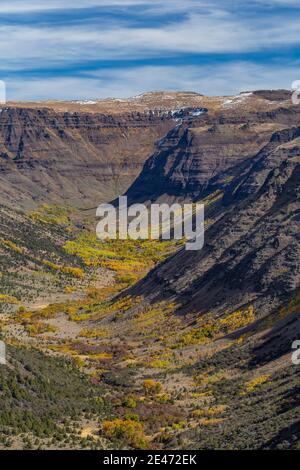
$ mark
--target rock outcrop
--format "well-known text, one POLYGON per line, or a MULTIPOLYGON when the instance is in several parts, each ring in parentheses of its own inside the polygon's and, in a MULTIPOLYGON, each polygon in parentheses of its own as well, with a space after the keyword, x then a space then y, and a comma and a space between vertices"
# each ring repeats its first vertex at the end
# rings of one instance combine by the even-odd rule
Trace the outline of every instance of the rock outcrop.
POLYGON ((219 208, 219 218, 206 230, 206 239, 204 248, 197 252, 181 250, 148 275, 134 290, 150 298, 170 298, 180 303, 184 311, 199 313, 212 310, 223 312, 227 309, 233 309, 252 303, 261 317, 288 300, 300 289, 300 240, 299 221, 300 193, 300 126, 274 133, 269 142, 248 164, 244 171, 232 181, 226 190, 219 208))
POLYGON ((236 115, 236 108, 227 110, 223 113, 216 116, 209 111, 196 118, 180 122, 158 144, 157 151, 146 161, 142 172, 129 189, 127 194, 131 201, 148 201, 172 199, 198 200, 217 190, 223 190, 224 185, 240 174, 244 165, 256 155, 259 151, 269 140, 272 134, 292 125, 300 125, 300 107, 280 107, 269 112, 249 110, 242 110, 236 115))
POLYGON ((154 92, 127 99, 111 99, 99 101, 9 103, 0 111, 0 179, 1 189, 0 201, 20 209, 29 209, 44 202, 70 205, 82 208, 96 207, 100 202, 110 200, 125 192, 139 174, 147 158, 153 154, 130 194, 136 200, 164 194, 193 198, 218 184, 217 180, 228 180, 232 175, 222 174, 230 168, 255 154, 267 141, 272 132, 294 124, 299 120, 299 109, 293 107, 288 91, 266 92, 245 93, 230 97, 206 97, 198 93, 184 92, 154 92))
POLYGON ((155 141, 162 137, 174 124, 171 118, 167 116, 150 115, 134 113, 128 115, 114 116, 86 113, 58 113, 49 109, 5 108, 0 115, 0 139, 1 143, 0 164, 0 179, 1 189, 0 202, 27 209, 45 202, 50 203, 67 204, 83 208, 96 206, 104 200, 108 200, 124 192, 140 171, 145 159, 153 150, 155 141))

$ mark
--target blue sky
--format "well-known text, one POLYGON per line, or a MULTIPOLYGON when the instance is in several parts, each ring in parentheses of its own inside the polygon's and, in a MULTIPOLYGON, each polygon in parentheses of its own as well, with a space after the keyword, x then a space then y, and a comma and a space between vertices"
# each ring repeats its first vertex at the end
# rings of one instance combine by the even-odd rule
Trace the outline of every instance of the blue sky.
POLYGON ((7 82, 7 96, 8 100, 85 99, 132 96, 146 91, 159 90, 189 90, 211 95, 233 94, 245 90, 264 88, 290 88, 292 81, 300 79, 300 0, 255 0, 250 2, 241 0, 73 0, 0 0, 0 78, 7 82))

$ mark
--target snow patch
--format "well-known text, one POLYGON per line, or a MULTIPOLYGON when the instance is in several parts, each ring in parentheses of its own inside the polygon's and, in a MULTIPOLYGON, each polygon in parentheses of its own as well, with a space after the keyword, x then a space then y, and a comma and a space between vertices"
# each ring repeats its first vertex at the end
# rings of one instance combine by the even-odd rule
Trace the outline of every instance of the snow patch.
POLYGON ((222 104, 222 107, 227 108, 229 107, 230 108, 240 104, 246 101, 253 93, 251 92, 243 92, 238 95, 234 96, 231 98, 224 100, 222 104))
POLYGON ((87 100, 83 100, 79 101, 73 101, 73 103, 81 105, 86 105, 97 104, 97 101, 87 100))

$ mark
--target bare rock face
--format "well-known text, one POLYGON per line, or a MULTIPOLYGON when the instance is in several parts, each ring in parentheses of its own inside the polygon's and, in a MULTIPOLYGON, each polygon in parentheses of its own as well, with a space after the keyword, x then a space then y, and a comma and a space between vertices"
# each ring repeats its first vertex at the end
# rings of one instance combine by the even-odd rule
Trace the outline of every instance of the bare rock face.
POLYGON ((134 199, 147 199, 166 194, 192 199, 218 185, 224 178, 228 180, 233 175, 226 173, 227 169, 254 155, 268 140, 272 132, 294 124, 300 110, 293 108, 288 92, 271 91, 267 92, 251 92, 229 97, 207 97, 193 92, 154 92, 127 99, 113 99, 90 101, 18 103, 9 103, 0 111, 0 181, 1 187, 0 202, 24 209, 29 209, 44 202, 70 205, 82 208, 93 208, 101 202, 113 199, 127 190, 141 171, 144 163, 151 154, 155 153, 147 162, 141 176, 129 194, 134 199))
POLYGON ((237 308, 251 303, 262 316, 283 302, 287 302, 300 287, 300 238, 299 234, 300 180, 300 126, 274 133, 269 142, 248 164, 247 168, 228 185, 220 210, 222 215, 206 232, 205 248, 197 252, 181 250, 152 272, 135 288, 150 298, 171 298, 179 302, 186 311, 198 313, 214 310, 223 312, 227 309, 237 308))
POLYGON ((235 107, 227 109, 221 114, 216 115, 208 112, 194 119, 184 119, 160 141, 156 152, 146 161, 142 172, 126 193, 132 201, 151 201, 159 199, 174 199, 197 200, 218 189, 223 189, 225 183, 240 174, 247 161, 253 158, 262 147, 267 143, 274 132, 279 131, 291 125, 300 123, 300 108, 281 107, 269 111, 255 111, 250 105, 249 110, 240 109, 239 115, 235 107))
POLYGON ((0 201, 18 208, 30 208, 43 202, 51 203, 68 204, 83 208, 94 207, 104 200, 109 200, 124 192, 139 173, 146 158, 153 150, 155 141, 162 137, 174 124, 171 118, 167 115, 133 113, 126 115, 115 116, 87 113, 58 113, 50 109, 9 108, 2 109, 0 116, 0 139, 1 143, 0 162, 0 178, 1 190, 0 201))

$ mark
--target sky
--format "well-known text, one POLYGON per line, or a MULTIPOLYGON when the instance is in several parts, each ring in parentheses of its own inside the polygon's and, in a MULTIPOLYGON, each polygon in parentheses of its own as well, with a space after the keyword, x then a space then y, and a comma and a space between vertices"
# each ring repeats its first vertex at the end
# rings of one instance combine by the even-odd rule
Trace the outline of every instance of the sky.
POLYGON ((194 91, 209 95, 227 95, 255 89, 291 88, 291 82, 300 79, 300 0, 171 0, 0 0, 0 79, 6 82, 8 100, 85 99, 97 99, 111 97, 125 98, 149 91, 166 90, 194 91))

